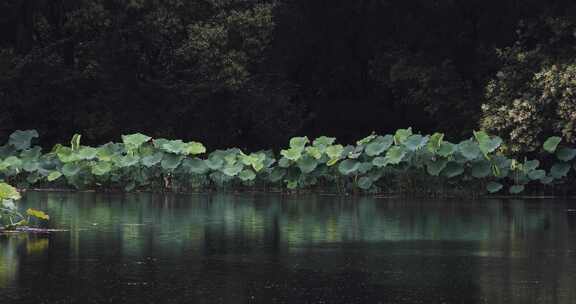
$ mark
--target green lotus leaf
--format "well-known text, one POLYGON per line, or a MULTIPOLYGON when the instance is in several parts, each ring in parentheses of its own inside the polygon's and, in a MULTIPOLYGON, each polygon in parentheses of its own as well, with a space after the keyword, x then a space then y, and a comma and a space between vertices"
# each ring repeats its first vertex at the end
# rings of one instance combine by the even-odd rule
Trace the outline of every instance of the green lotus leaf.
POLYGON ((394 146, 389 149, 388 150, 385 157, 387 165, 388 164, 398 164, 403 160, 407 153, 406 149, 400 146, 394 146))
POLYGON ((532 160, 528 161, 525 161, 523 165, 523 171, 527 173, 531 171, 535 170, 539 167, 540 163, 538 160, 532 160))
POLYGON ((327 166, 329 167, 334 165, 341 159, 329 159, 326 163, 327 166))
POLYGON ((567 162, 573 160, 576 156, 576 149, 566 148, 567 147, 562 147, 556 151, 556 155, 559 160, 567 162))
POLYGON ((318 138, 316 138, 313 142, 313 146, 318 148, 323 152, 325 148, 331 145, 335 142, 336 138, 330 137, 322 136, 318 138))
POLYGON ((98 160, 103 161, 112 161, 113 157, 118 154, 120 154, 120 150, 119 152, 112 143, 108 143, 108 144, 101 146, 97 148, 97 156, 98 160))
POLYGON ((31 160, 35 160, 41 157, 42 156, 42 152, 40 147, 35 147, 22 151, 20 154, 20 158, 22 159, 31 160))
POLYGON ((206 153, 206 148, 202 143, 193 141, 193 142, 186 143, 184 150, 184 154, 189 155, 197 155, 201 154, 206 153))
POLYGON ((72 177, 76 175, 81 171, 81 167, 78 164, 74 163, 67 163, 62 167, 61 171, 64 176, 68 177, 72 177))
MULTIPOLYGON (((186 143, 185 143, 181 140, 166 140, 166 141, 162 143, 160 148, 164 150, 165 151, 176 154, 186 154, 187 148, 188 147, 186 143)), ((159 140, 154 140, 157 141, 159 140)))
POLYGON ((374 166, 372 163, 373 162, 362 162, 359 167, 358 170, 358 171, 360 174, 364 174, 371 170, 374 166))
POLYGON ((356 142, 356 145, 360 146, 361 145, 365 145, 369 143, 377 137, 377 135, 373 132, 372 134, 356 142))
POLYGON ((306 137, 295 137, 290 139, 290 148, 294 150, 303 151, 305 146, 309 141, 310 140, 306 137))
POLYGON ((286 185, 288 189, 293 190, 297 188, 298 186, 298 182, 296 181, 286 181, 286 185))
POLYGON ((204 160, 197 158, 193 158, 191 159, 184 159, 181 166, 187 173, 192 174, 199 174, 197 175, 205 174, 210 171, 210 168, 209 168, 204 160))
POLYGON ((31 147, 32 140, 35 138, 39 137, 38 131, 34 130, 28 130, 24 131, 20 130, 17 130, 9 136, 9 139, 8 144, 13 146, 14 147, 19 150, 25 150, 31 147))
POLYGON ((470 140, 466 140, 458 144, 458 148, 461 154, 468 160, 472 160, 477 159, 481 152, 478 145, 474 141, 470 140))
POLYGON ((407 129, 398 129, 395 134, 394 137, 395 144, 398 145, 403 144, 409 136, 413 134, 412 132, 412 128, 410 127, 407 129))
POLYGON ((307 154, 318 160, 322 157, 322 153, 320 149, 320 148, 313 146, 308 146, 310 147, 306 147, 306 149, 305 149, 307 154))
POLYGON ((164 155, 162 160, 161 163, 161 167, 165 170, 172 171, 176 169, 181 163, 184 158, 184 156, 169 153, 164 155))
POLYGON ((109 174, 112 169, 112 163, 108 162, 98 162, 90 168, 93 175, 99 176, 103 176, 109 174))
POLYGON ((386 166, 387 164, 386 158, 384 157, 377 157, 372 160, 372 164, 377 167, 381 168, 386 166))
POLYGON ((300 158, 302 154, 302 150, 301 150, 298 148, 291 148, 287 150, 281 150, 280 154, 289 160, 296 161, 300 158))
POLYGON ((126 156, 117 157, 113 158, 113 160, 116 164, 118 167, 123 168, 134 166, 140 161, 139 157, 131 155, 124 155, 126 156))
POLYGON ((359 178, 357 183, 359 188, 364 189, 362 190, 367 190, 371 188, 373 184, 373 182, 371 178, 363 176, 359 178))
POLYGON ((210 157, 206 160, 205 161, 206 165, 212 170, 220 170, 224 164, 224 159, 219 155, 213 154, 209 156, 210 157))
POLYGON ((491 163, 485 160, 481 161, 473 162, 471 170, 471 175, 476 178, 484 178, 489 176, 492 172, 492 168, 491 163))
POLYGON ((47 177, 47 180, 50 182, 54 181, 60 178, 63 175, 58 171, 53 171, 49 173, 47 177))
POLYGON ((340 173, 344 175, 348 175, 353 173, 357 171, 359 169, 360 163, 357 161, 349 159, 346 159, 339 164, 338 169, 340 173))
POLYGON ((152 138, 146 135, 140 133, 136 133, 134 134, 126 135, 122 135, 122 140, 125 146, 128 151, 132 151, 136 150, 142 146, 145 143, 151 140, 152 138))
POLYGON ((21 167, 23 163, 21 159, 15 156, 11 156, 7 158, 2 162, 6 165, 6 166, 15 168, 19 168, 21 167))
POLYGON ((546 177, 542 177, 540 180, 541 183, 546 185, 552 183, 554 179, 553 177, 549 176, 544 176, 546 177))
POLYGON ((452 178, 460 175, 465 172, 464 171, 464 167, 461 163, 450 161, 442 171, 442 175, 447 176, 445 177, 452 178))
POLYGON ((71 150, 75 152, 79 150, 80 146, 81 136, 82 138, 81 134, 74 134, 70 142, 70 146, 71 150))
POLYGON ((55 148, 55 152, 61 162, 66 163, 74 162, 78 160, 79 160, 78 155, 79 154, 73 153, 73 152, 71 148, 59 145, 58 144, 55 148))
POLYGON ((427 150, 433 154, 436 154, 439 150, 443 142, 444 134, 442 133, 434 133, 430 138, 427 144, 427 150))
POLYGON ((278 165, 283 168, 287 168, 290 167, 290 160, 284 157, 282 157, 279 161, 278 165))
POLYGON ((556 179, 559 179, 567 176, 571 168, 570 164, 562 162, 563 163, 556 163, 551 167, 550 172, 551 176, 556 179))
POLYGON ((280 181, 286 174, 286 170, 283 168, 277 167, 271 170, 269 177, 269 180, 274 183, 280 181))
POLYGON ((38 161, 34 160, 26 159, 22 159, 22 169, 27 172, 31 173, 36 171, 39 169, 39 165, 38 161))
POLYGON ((544 141, 543 148, 544 150, 550 153, 554 153, 556 150, 558 146, 561 141, 561 138, 556 136, 548 138, 545 142, 544 141))
POLYGON ((487 182, 486 188, 489 193, 495 193, 500 191, 503 187, 503 185, 502 184, 497 182, 492 181, 488 183, 487 182))
POLYGON ((546 176, 546 171, 544 170, 533 170, 527 174, 529 178, 529 179, 534 180, 540 180, 546 176))
POLYGON ((230 176, 230 177, 238 175, 243 169, 243 165, 240 163, 236 163, 238 164, 231 165, 227 165, 222 171, 225 175, 230 176))
POLYGON ((305 155, 297 161, 297 165, 299 169, 300 169, 302 173, 307 174, 313 172, 316 168, 318 164, 317 160, 311 156, 305 155))
POLYGON ((20 194, 17 190, 17 189, 5 183, 1 182, 0 183, 0 201, 5 200, 18 200, 21 198, 20 194))
POLYGON ((390 148, 393 144, 394 140, 393 136, 389 135, 385 135, 387 136, 380 136, 376 137, 373 141, 368 144, 365 149, 365 153, 369 156, 375 156, 379 155, 390 148))
POLYGON ((405 145, 407 149, 411 151, 415 151, 420 149, 424 147, 427 143, 429 139, 429 137, 424 137, 421 135, 417 134, 415 135, 411 135, 405 140, 403 144, 405 145))
POLYGON ((434 176, 438 176, 442 170, 446 167, 448 163, 448 159, 442 158, 443 159, 432 160, 434 161, 429 161, 427 164, 427 170, 428 174, 434 176))
POLYGON ((502 155, 495 155, 492 157, 492 161, 494 165, 493 168, 493 172, 494 176, 501 177, 507 177, 510 171, 512 161, 504 156, 502 155))
POLYGON ((83 160, 90 160, 96 158, 98 153, 98 149, 90 147, 81 147, 78 151, 78 159, 83 160))
POLYGON ((162 160, 164 156, 164 153, 162 152, 157 152, 153 154, 145 156, 141 158, 141 162, 144 166, 149 168, 154 166, 160 163, 162 160))
POLYGON ((244 169, 238 174, 238 178, 241 180, 245 182, 254 180, 256 178, 256 174, 250 169, 244 169))
POLYGON ((493 152, 498 148, 499 148, 502 143, 502 139, 501 138, 496 136, 492 138, 486 133, 483 131, 474 131, 474 136, 478 142, 479 148, 483 154, 487 156, 488 154, 493 152))
POLYGON ((437 152, 437 154, 443 157, 448 157, 454 154, 457 150, 457 146, 451 143, 447 142, 442 142, 440 145, 440 147, 437 152))
POLYGON ((344 149, 345 148, 341 145, 331 145, 326 148, 326 153, 330 159, 331 160, 336 160, 340 159, 343 153, 344 149))
POLYGON ((509 188, 509 193, 514 194, 518 194, 524 191, 525 187, 524 185, 514 185, 509 188))

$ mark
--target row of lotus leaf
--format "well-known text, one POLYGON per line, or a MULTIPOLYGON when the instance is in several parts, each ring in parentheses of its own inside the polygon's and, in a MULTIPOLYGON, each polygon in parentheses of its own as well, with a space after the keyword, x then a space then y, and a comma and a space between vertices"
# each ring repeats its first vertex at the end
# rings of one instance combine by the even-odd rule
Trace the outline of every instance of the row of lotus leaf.
POLYGON ((485 186, 487 192, 494 193, 501 191, 507 184, 509 193, 516 194, 522 192, 527 184, 534 183, 549 184, 564 182, 574 166, 572 162, 576 156, 576 149, 561 146, 561 137, 551 137, 543 144, 542 153, 555 155, 548 171, 544 168, 539 160, 517 160, 502 153, 504 143, 500 137, 489 135, 482 131, 474 132, 472 137, 458 143, 450 143, 441 132, 430 135, 414 134, 411 128, 397 130, 394 134, 382 135, 373 134, 350 145, 337 144, 335 138, 323 136, 310 141, 307 137, 296 137, 291 139, 288 147, 276 155, 273 151, 245 152, 239 149, 216 150, 207 154, 206 148, 200 142, 187 142, 180 140, 154 139, 140 133, 122 136, 122 142, 105 144, 97 147, 82 146, 81 135, 74 135, 69 145, 56 145, 50 152, 44 153, 40 147, 32 145, 32 141, 39 136, 36 130, 14 131, 5 145, 0 147, 0 179, 7 179, 23 176, 25 184, 32 185, 43 182, 68 184, 78 188, 123 186, 125 190, 144 189, 156 186, 167 188, 193 181, 202 187, 221 186, 238 183, 250 186, 258 183, 264 185, 283 185, 290 189, 310 187, 319 184, 337 184, 343 181, 365 191, 377 191, 379 183, 387 178, 390 172, 400 174, 410 171, 448 180, 474 180, 485 186))

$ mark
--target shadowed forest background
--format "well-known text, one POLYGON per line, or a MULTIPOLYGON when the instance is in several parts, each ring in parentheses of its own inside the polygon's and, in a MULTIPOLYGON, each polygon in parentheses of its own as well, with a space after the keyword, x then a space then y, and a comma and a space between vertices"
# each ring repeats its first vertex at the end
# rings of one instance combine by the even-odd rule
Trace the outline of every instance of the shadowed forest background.
POLYGON ((557 133, 573 144, 576 138, 576 6, 573 1, 557 0, 416 0, 412 1, 380 0, 275 0, 4 0, 0 2, 0 138, 5 139, 15 129, 38 129, 45 146, 67 141, 75 133, 82 133, 86 144, 97 144, 119 139, 120 134, 140 132, 153 136, 203 141, 210 149, 234 146, 253 149, 283 147, 292 135, 335 136, 342 142, 353 141, 375 131, 383 134, 409 125, 422 132, 440 131, 458 139, 470 136, 472 130, 481 128, 503 137, 514 152, 528 152, 540 146, 542 138, 557 133))

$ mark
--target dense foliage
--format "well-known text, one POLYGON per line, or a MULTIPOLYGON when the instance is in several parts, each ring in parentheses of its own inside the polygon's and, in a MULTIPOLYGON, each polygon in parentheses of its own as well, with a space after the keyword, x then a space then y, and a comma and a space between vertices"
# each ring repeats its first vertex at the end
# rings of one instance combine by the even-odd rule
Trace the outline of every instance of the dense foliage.
POLYGON ((208 152, 202 143, 150 137, 139 133, 122 136, 122 142, 93 147, 82 145, 80 135, 74 135, 69 145, 56 144, 50 152, 43 153, 41 148, 31 143, 39 134, 34 130, 14 132, 7 143, 0 147, 0 178, 22 187, 40 186, 71 187, 78 189, 111 189, 155 191, 207 191, 212 189, 301 190, 311 189, 343 193, 353 192, 382 193, 408 193, 426 195, 452 195, 459 189, 469 193, 487 193, 508 192, 514 195, 523 192, 526 185, 563 185, 572 178, 576 150, 562 145, 561 137, 549 137, 542 146, 542 161, 510 158, 501 152, 505 147, 502 138, 475 131, 472 137, 458 143, 447 142, 441 132, 428 135, 416 134, 410 128, 397 130, 394 134, 382 135, 373 134, 350 145, 337 144, 335 138, 322 136, 311 141, 306 137, 293 137, 288 146, 277 154, 272 151, 247 152, 237 148, 208 152))
POLYGON ((501 135, 515 152, 522 147, 533 149, 548 136, 562 133, 565 140, 571 140, 573 104, 571 98, 574 50, 573 28, 575 12, 573 0, 506 0, 430 1, 360 0, 356 1, 262 0, 5 0, 0 2, 0 138, 6 138, 13 129, 41 129, 44 148, 66 140, 76 132, 82 132, 86 143, 99 144, 128 133, 139 131, 158 137, 197 139, 212 147, 278 148, 296 134, 316 136, 327 134, 349 142, 368 132, 388 133, 409 124, 427 132, 439 130, 454 138, 468 136, 480 124, 482 103, 487 105, 482 123, 492 133, 501 135))

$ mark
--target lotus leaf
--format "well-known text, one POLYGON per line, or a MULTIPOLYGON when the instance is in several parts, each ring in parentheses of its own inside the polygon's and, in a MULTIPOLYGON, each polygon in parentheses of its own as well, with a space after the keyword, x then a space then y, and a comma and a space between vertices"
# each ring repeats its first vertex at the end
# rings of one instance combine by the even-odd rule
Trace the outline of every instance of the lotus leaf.
POLYGON ((28 130, 24 131, 20 130, 17 130, 9 136, 9 139, 8 144, 13 146, 14 147, 19 150, 25 150, 31 147, 31 143, 33 139, 38 137, 39 135, 37 131, 35 130, 28 130))
POLYGON ((562 147, 556 151, 556 155, 559 160, 566 162, 573 160, 576 156, 576 149, 566 148, 567 147, 562 147))
POLYGON ((485 160, 481 161, 473 162, 471 170, 471 175, 476 178, 484 178, 489 176, 492 172, 492 168, 491 163, 485 160))
POLYGON ((244 169, 238 174, 238 178, 241 180, 245 182, 254 180, 256 178, 256 174, 250 169, 244 169))
POLYGON ((413 134, 412 132, 412 128, 410 127, 406 129, 398 129, 395 134, 394 137, 395 144, 398 145, 403 144, 409 136, 413 134))
POLYGON ((20 194, 17 190, 17 189, 5 183, 1 182, 0 183, 0 201, 3 200, 18 200, 21 198, 20 194))
POLYGON ((452 155, 456 152, 457 148, 457 146, 451 143, 447 142, 442 142, 440 145, 440 147, 437 152, 437 154, 443 157, 448 157, 452 155))
POLYGON ((303 151, 305 146, 309 141, 310 140, 306 137, 295 137, 290 139, 290 148, 296 150, 303 151))
POLYGON ((142 146, 145 143, 151 140, 151 137, 148 136, 140 133, 135 133, 137 134, 123 135, 122 136, 122 140, 125 146, 128 151, 132 151, 136 150, 142 146))
POLYGON ((164 156, 164 153, 162 152, 157 152, 153 154, 145 156, 140 159, 141 162, 144 166, 149 168, 154 166, 160 163, 162 160, 164 156))
POLYGON ((385 135, 387 136, 380 136, 376 137, 373 141, 368 144, 365 149, 365 153, 369 156, 375 156, 379 155, 390 148, 393 144, 394 140, 393 136, 389 135, 385 135))
POLYGON ((52 171, 54 172, 50 172, 47 177, 47 180, 50 182, 54 181, 60 178, 63 175, 58 171, 52 171))
POLYGON ((365 145, 369 143, 377 137, 377 135, 373 132, 372 134, 356 142, 356 145, 360 146, 361 145, 365 145))
POLYGON ((109 174, 112 169, 112 164, 109 162, 97 162, 96 164, 91 167, 91 172, 96 176, 103 176, 109 174))
POLYGON ((546 176, 546 171, 544 170, 534 170, 528 173, 528 175, 529 179, 534 180, 540 180, 546 176))
POLYGON ((460 175, 464 173, 464 169, 463 165, 457 162, 452 161, 447 164, 445 168, 442 172, 443 175, 449 178, 452 178, 460 175))
POLYGON ((556 179, 559 179, 567 176, 569 172, 571 167, 569 163, 565 163, 564 162, 560 163, 556 163, 551 167, 550 172, 551 176, 556 179))
POLYGON ((512 194, 518 194, 524 191, 525 187, 524 185, 514 185, 509 188, 509 192, 512 194))
POLYGON ((429 137, 424 137, 421 135, 417 134, 415 135, 411 135, 405 140, 404 144, 408 150, 413 151, 419 150, 420 149, 424 147, 427 143, 429 139, 429 137))
POLYGON ((471 140, 467 140, 462 142, 458 145, 458 148, 462 156, 468 160, 473 160, 477 158, 480 154, 480 150, 478 146, 474 141, 471 140))
POLYGON ((388 164, 398 164, 403 160, 407 153, 406 149, 400 146, 392 146, 387 152, 385 157, 387 165, 388 164))
POLYGON ((172 171, 176 169, 181 163, 184 158, 185 157, 181 155, 177 155, 169 153, 164 155, 162 160, 161 163, 161 167, 165 170, 172 171))
POLYGON ((427 173, 433 176, 438 176, 442 170, 446 167, 448 163, 448 159, 443 158, 439 159, 433 160, 427 163, 427 173))
POLYGON ((303 172, 301 173, 307 174, 313 172, 316 168, 318 164, 317 160, 310 156, 306 155, 305 155, 297 161, 297 164, 298 168, 303 172))
POLYGON ((503 185, 502 184, 497 182, 491 181, 486 186, 487 191, 490 193, 495 193, 500 191, 503 187, 503 185))
POLYGON ((360 164, 359 162, 354 160, 346 159, 339 164, 338 169, 341 174, 345 175, 349 175, 355 172, 359 169, 360 164))
POLYGON ((543 148, 544 150, 550 153, 554 153, 556 150, 558 146, 561 141, 561 138, 556 136, 548 138, 545 142, 544 141, 543 148))
POLYGON ((362 190, 367 190, 371 188, 373 184, 373 182, 371 178, 363 176, 359 178, 357 183, 359 188, 364 189, 362 190))

